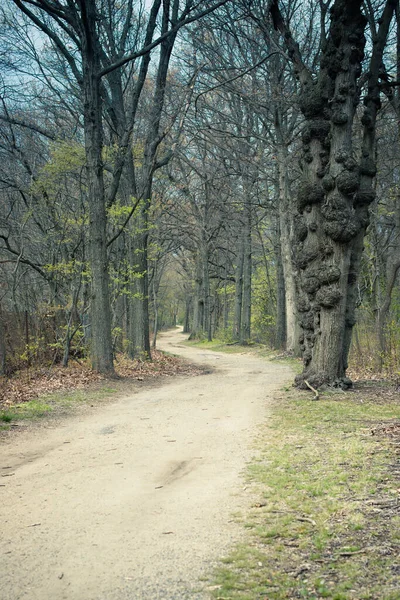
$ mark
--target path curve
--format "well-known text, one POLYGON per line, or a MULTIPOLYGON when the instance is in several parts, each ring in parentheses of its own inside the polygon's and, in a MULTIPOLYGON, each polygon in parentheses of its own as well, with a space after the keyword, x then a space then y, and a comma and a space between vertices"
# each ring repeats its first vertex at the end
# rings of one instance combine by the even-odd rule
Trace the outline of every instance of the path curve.
POLYGON ((292 376, 289 367, 261 360, 249 354, 225 354, 184 346, 182 333, 178 330, 160 335, 159 348, 212 367, 211 374, 175 379, 159 388, 148 389, 96 408, 92 414, 67 419, 53 429, 34 429, 0 446, 0 600, 203 600, 209 597, 206 585, 200 581, 242 533, 230 516, 244 504, 242 471, 252 454, 251 443, 256 434, 256 428, 268 415, 268 398, 292 376))

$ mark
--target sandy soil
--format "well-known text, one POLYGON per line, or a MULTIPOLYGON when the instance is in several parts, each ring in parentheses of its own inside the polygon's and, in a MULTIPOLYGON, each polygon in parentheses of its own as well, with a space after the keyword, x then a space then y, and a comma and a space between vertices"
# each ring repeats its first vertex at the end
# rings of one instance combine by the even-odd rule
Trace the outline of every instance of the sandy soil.
POLYGON ((208 599, 206 577, 213 565, 241 535, 241 529, 231 517, 234 512, 250 501, 243 489, 242 469, 253 454, 252 444, 259 426, 268 415, 268 398, 292 376, 289 367, 262 361, 250 355, 229 355, 182 346, 183 335, 178 331, 160 336, 159 347, 199 363, 210 365, 213 373, 192 378, 180 377, 156 389, 152 388, 93 409, 92 413, 72 417, 52 426, 36 428, 5 442, 0 448, 0 600, 135 600, 208 599))

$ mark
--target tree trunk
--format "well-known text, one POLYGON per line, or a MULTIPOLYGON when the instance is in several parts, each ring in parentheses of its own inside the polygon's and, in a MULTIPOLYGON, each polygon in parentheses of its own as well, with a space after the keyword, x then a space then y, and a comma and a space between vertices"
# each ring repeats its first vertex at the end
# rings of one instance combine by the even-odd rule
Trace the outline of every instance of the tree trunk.
POLYGON ((208 342, 212 340, 212 332, 211 309, 210 282, 209 273, 208 252, 207 243, 204 239, 203 242, 201 252, 202 261, 203 283, 203 292, 204 304, 202 329, 207 335, 208 342))
POLYGON ((353 158, 352 141, 352 128, 356 105, 358 101, 357 82, 363 57, 365 17, 361 14, 361 1, 347 3, 342 0, 337 0, 333 6, 330 34, 321 62, 320 76, 316 83, 309 76, 302 81, 301 108, 306 120, 303 136, 303 178, 299 185, 298 195, 297 240, 296 257, 300 273, 300 294, 298 300, 298 308, 301 313, 302 343, 304 370, 295 380, 303 387, 305 380, 316 387, 326 384, 347 386, 350 382, 345 377, 345 323, 352 242, 360 230, 353 206, 353 197, 359 186, 358 168, 353 158))
POLYGON ((102 154, 103 141, 102 136, 102 110, 99 73, 100 67, 96 29, 96 13, 94 2, 87 2, 87 33, 82 42, 84 117, 85 144, 88 192, 91 287, 91 357, 93 370, 110 375, 114 372, 112 351, 111 328, 111 316, 109 292, 109 279, 106 240, 106 217, 102 154))
POLYGON ((158 306, 156 290, 155 283, 154 278, 155 280, 155 275, 154 275, 152 283, 153 298, 154 316, 153 337, 152 348, 154 349, 156 348, 156 344, 158 331, 158 306))
POLYGON ((252 218, 252 208, 251 203, 250 190, 246 189, 248 183, 246 180, 245 191, 244 222, 243 243, 243 289, 242 312, 242 316, 240 332, 240 344, 248 344, 251 337, 251 293, 252 271, 252 240, 251 236, 252 218))
POLYGON ((392 299, 392 294, 400 267, 400 198, 398 195, 395 211, 395 223, 394 242, 387 259, 386 272, 386 283, 385 292, 382 303, 377 308, 377 334, 379 346, 379 359, 378 370, 382 371, 385 356, 387 349, 386 329, 388 317, 392 299))
POLYGON ((129 344, 129 355, 133 358, 137 358, 151 360, 151 354, 149 328, 149 303, 148 280, 147 248, 148 234, 148 217, 149 201, 145 201, 140 211, 135 220, 136 229, 130 253, 131 261, 131 267, 134 274, 132 285, 132 296, 130 305, 129 344))
MULTIPOLYGON (((139 277, 134 282, 135 291, 132 303, 131 317, 132 323, 130 344, 131 356, 144 356, 151 361, 149 321, 148 265, 148 234, 149 227, 148 216, 151 202, 152 186, 156 160, 157 149, 162 139, 160 135, 160 124, 164 102, 166 85, 170 58, 176 37, 176 33, 166 38, 160 46, 160 54, 155 89, 150 116, 150 121, 148 133, 145 144, 139 197, 143 199, 144 203, 140 218, 140 225, 141 233, 138 234, 134 244, 136 255, 133 259, 138 266, 139 277)), ((167 31, 169 24, 169 3, 164 3, 162 32, 167 31)), ((134 196, 137 192, 135 186, 132 191, 134 196)))
MULTIPOLYGON (((300 356, 300 342, 299 344, 300 333, 299 316, 297 308, 297 287, 296 278, 298 275, 293 255, 294 237, 294 211, 292 205, 288 174, 288 153, 286 144, 281 139, 277 149, 278 185, 279 205, 278 203, 279 217, 280 247, 280 251, 284 281, 286 321, 285 328, 286 332, 285 349, 296 356, 300 356)), ((280 132, 277 126, 276 127, 278 135, 280 132)))
POLYGON ((203 331, 204 319, 204 290, 202 262, 198 254, 196 257, 195 289, 194 295, 193 322, 191 332, 189 338, 190 340, 198 338, 204 330, 203 331))
POLYGON ((304 370, 296 379, 298 385, 306 387, 305 381, 317 387, 325 384, 346 387, 352 384, 346 376, 347 359, 356 306, 356 279, 363 247, 363 239, 368 222, 368 206, 375 197, 371 184, 376 173, 375 156, 376 115, 379 108, 379 80, 384 50, 391 20, 397 1, 387 0, 379 24, 368 72, 368 93, 364 101, 362 153, 358 163, 355 159, 353 144, 353 126, 356 108, 360 98, 359 82, 364 56, 366 17, 361 13, 362 1, 335 0, 331 10, 331 23, 328 37, 321 46, 320 71, 317 78, 313 77, 303 61, 299 49, 282 17, 277 0, 271 4, 271 13, 274 25, 283 35, 301 85, 300 106, 305 119, 302 137, 303 147, 302 169, 304 174, 297 193, 296 244, 296 262, 300 271, 299 284, 298 309, 301 314, 301 336, 304 370))
POLYGON ((190 317, 191 305, 192 303, 191 298, 186 296, 185 303, 185 311, 184 318, 183 333, 190 333, 190 317))
POLYGON ((3 321, 3 315, 0 307, 0 376, 4 376, 6 373, 6 346, 5 329, 3 321))
POLYGON ((287 332, 286 331, 286 305, 285 282, 281 250, 279 230, 279 223, 278 228, 277 242, 275 246, 276 268, 276 281, 277 279, 276 288, 277 288, 276 295, 277 300, 276 303, 276 323, 275 346, 279 350, 286 349, 287 332))
POLYGON ((233 338, 238 341, 240 338, 242 315, 243 289, 243 280, 244 258, 244 240, 241 234, 237 258, 235 277, 235 296, 234 315, 233 334, 233 338))

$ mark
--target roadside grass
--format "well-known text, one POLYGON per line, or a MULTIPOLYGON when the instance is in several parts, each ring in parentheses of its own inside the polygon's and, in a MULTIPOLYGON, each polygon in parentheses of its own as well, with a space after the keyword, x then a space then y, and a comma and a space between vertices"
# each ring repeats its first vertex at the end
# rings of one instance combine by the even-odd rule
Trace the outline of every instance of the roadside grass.
POLYGON ((97 389, 80 389, 66 392, 66 391, 57 392, 33 399, 23 403, 13 405, 9 408, 0 410, 0 430, 7 431, 12 424, 18 421, 35 420, 49 415, 54 412, 65 412, 79 405, 89 404, 95 402, 108 398, 119 390, 115 388, 111 388, 107 386, 103 386, 97 389))
POLYGON ((236 343, 232 343, 224 341, 218 339, 214 339, 210 342, 205 339, 203 340, 184 340, 182 343, 188 346, 231 354, 255 354, 261 358, 272 361, 289 365, 293 369, 294 373, 300 373, 302 369, 302 360, 294 357, 287 353, 282 353, 272 349, 268 346, 263 344, 253 342, 249 344, 243 345, 236 343))
POLYGON ((361 385, 352 392, 323 394, 320 401, 311 401, 307 393, 293 390, 275 399, 272 417, 262 429, 257 444, 258 456, 248 465, 247 478, 256 499, 241 523, 247 531, 247 542, 237 547, 221 564, 210 587, 213 597, 222 600, 279 600, 289 598, 348 600, 395 600, 400 598, 400 507, 399 503, 400 483, 400 401, 393 396, 377 397, 361 385), (394 433, 390 438, 384 431, 394 433))
POLYGON ((199 340, 183 340, 182 343, 188 346, 197 347, 203 349, 207 349, 215 351, 219 351, 229 353, 239 353, 243 352, 248 351, 255 346, 254 344, 245 346, 234 343, 228 343, 224 341, 218 339, 214 339, 211 341, 204 339, 199 340))

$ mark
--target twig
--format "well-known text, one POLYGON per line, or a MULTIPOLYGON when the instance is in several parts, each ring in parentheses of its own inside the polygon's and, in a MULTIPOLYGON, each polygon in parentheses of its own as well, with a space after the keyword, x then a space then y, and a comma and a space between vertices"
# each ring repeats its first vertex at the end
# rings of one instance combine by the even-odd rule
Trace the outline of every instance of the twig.
POLYGON ((296 517, 296 520, 302 522, 307 522, 313 525, 314 526, 316 526, 316 522, 313 519, 305 517, 296 517))
POLYGON ((313 399, 314 400, 318 400, 319 398, 319 392, 313 387, 310 384, 307 380, 304 380, 304 382, 309 389, 313 392, 314 392, 315 396, 313 399))
POLYGON ((369 549, 367 548, 362 549, 357 551, 347 551, 339 552, 338 554, 339 556, 348 557, 359 554, 364 553, 369 549))
POLYGON ((290 574, 295 578, 299 577, 299 576, 305 572, 310 571, 310 565, 306 564, 305 564, 301 566, 294 572, 290 574))

